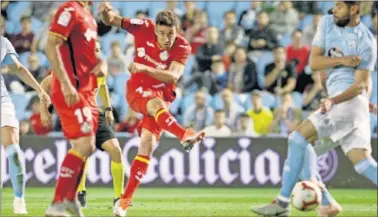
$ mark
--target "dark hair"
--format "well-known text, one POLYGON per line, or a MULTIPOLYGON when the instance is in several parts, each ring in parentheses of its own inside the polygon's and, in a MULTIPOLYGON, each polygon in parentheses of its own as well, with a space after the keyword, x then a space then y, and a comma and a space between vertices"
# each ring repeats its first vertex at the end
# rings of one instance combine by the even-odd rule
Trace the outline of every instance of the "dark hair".
POLYGON ((257 90, 253 90, 251 94, 253 96, 262 97, 261 92, 262 91, 257 90))
POLYGON ((21 24, 23 21, 27 21, 31 22, 31 16, 27 15, 25 15, 21 17, 20 20, 21 24))
POLYGON ((268 15, 268 12, 263 10, 261 11, 257 14, 257 17, 264 13, 268 15))
POLYGON ((238 116, 241 118, 249 118, 249 117, 248 113, 242 113, 238 116))
POLYGON ((358 5, 360 5, 361 2, 359 1, 342 1, 349 6, 358 5))
POLYGON ((229 10, 225 12, 223 16, 224 19, 228 14, 232 14, 236 15, 236 12, 233 10, 229 10))
POLYGON ((225 42, 225 47, 231 46, 232 45, 236 46, 236 44, 234 40, 229 40, 225 42))
POLYGON ((148 16, 148 11, 138 10, 135 12, 136 17, 137 16, 141 14, 148 16))
POLYGON ((316 8, 313 14, 314 15, 323 15, 323 12, 321 10, 317 9, 316 8))
POLYGON ((303 33, 302 30, 298 29, 295 29, 292 34, 291 36, 293 37, 295 34, 295 33, 300 32, 298 33, 303 33))
POLYGON ((214 112, 217 113, 224 113, 226 112, 222 109, 218 109, 214 112))
POLYGON ((112 41, 111 43, 111 47, 112 47, 116 46, 121 47, 121 45, 119 41, 112 41))
POLYGON ((159 25, 171 27, 178 27, 179 25, 178 17, 177 17, 175 13, 167 10, 165 10, 160 12, 159 12, 156 17, 155 20, 156 25, 159 25))

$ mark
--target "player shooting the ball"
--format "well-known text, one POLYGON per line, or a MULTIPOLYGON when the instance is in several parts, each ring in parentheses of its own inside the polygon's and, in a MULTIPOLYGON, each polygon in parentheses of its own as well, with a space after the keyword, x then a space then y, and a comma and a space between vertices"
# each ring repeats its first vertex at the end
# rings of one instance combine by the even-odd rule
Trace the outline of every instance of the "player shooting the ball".
POLYGON ((196 133, 192 130, 183 128, 169 112, 169 105, 175 98, 175 90, 177 82, 183 74, 187 59, 191 52, 191 48, 189 44, 182 36, 178 35, 178 28, 179 20, 173 12, 169 11, 162 11, 158 13, 154 22, 149 19, 132 19, 116 15, 112 10, 112 6, 107 2, 102 2, 99 6, 99 11, 105 24, 122 28, 135 37, 135 48, 136 54, 133 62, 127 67, 132 75, 126 86, 126 98, 128 103, 133 110, 143 114, 144 118, 138 128, 141 140, 137 155, 131 166, 130 176, 123 195, 117 203, 116 216, 126 216, 126 211, 129 206, 134 193, 143 177, 146 173, 154 145, 158 142, 163 129, 175 135, 181 142, 184 148, 188 151, 196 144, 204 140, 205 132, 196 133))

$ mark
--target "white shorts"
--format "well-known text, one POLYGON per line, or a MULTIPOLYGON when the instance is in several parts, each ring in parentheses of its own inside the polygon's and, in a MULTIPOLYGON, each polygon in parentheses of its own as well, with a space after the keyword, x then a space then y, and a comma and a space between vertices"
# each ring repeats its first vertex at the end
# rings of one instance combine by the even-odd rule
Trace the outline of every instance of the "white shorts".
POLYGON ((12 102, 5 102, 1 104, 1 127, 10 126, 18 129, 19 127, 19 123, 16 117, 15 107, 14 106, 12 102))
POLYGON ((330 111, 325 114, 322 114, 318 111, 310 115, 309 119, 316 129, 319 141, 315 144, 315 148, 319 153, 329 150, 341 145, 344 152, 346 154, 351 150, 357 148, 365 149, 371 152, 371 146, 370 117, 368 104, 370 103, 365 96, 360 95, 352 99, 334 106, 330 111))

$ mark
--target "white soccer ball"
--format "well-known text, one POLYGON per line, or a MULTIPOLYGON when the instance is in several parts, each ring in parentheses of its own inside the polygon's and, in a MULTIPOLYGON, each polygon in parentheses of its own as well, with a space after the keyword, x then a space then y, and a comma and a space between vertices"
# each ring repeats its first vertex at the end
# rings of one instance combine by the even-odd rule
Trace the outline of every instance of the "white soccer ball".
POLYGON ((293 190, 291 197, 291 203, 293 207, 301 211, 311 211, 317 208, 321 202, 322 200, 322 194, 320 189, 317 185, 312 182, 308 181, 301 181, 296 184, 293 190))

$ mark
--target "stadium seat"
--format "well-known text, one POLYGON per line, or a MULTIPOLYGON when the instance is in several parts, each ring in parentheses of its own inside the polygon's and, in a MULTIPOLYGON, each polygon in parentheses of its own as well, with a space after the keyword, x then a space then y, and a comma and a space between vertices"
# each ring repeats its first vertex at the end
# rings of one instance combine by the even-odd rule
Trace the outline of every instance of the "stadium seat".
POLYGON ((154 19, 156 17, 157 13, 165 9, 166 7, 166 2, 158 1, 160 2, 151 2, 151 4, 149 10, 150 14, 149 14, 152 19, 154 19))
POLYGON ((26 11, 31 5, 31 1, 19 1, 16 3, 10 4, 7 9, 8 19, 12 21, 19 22, 21 17, 23 16, 26 11))
POLYGON ((15 107, 16 115, 16 116, 18 120, 22 120, 24 118, 24 114, 30 98, 27 95, 23 94, 19 94, 9 93, 9 95, 13 102, 15 107))
POLYGON ((251 1, 237 1, 235 6, 235 10, 237 15, 237 19, 238 19, 243 11, 248 9, 251 8, 251 1))
POLYGON ((148 1, 136 1, 134 2, 123 2, 122 4, 121 11, 121 15, 125 16, 126 17, 135 17, 135 15, 136 11, 141 10, 145 11, 149 11, 150 5, 151 7, 152 2, 148 1))
POLYGON ((194 65, 195 65, 196 61, 195 55, 190 55, 187 60, 184 71, 183 76, 183 82, 186 82, 190 77, 192 73, 194 65))
POLYGON ((302 108, 303 104, 303 95, 299 92, 294 92, 292 93, 293 101, 294 105, 299 108, 302 108))
POLYGON ((292 43, 292 38, 290 34, 286 33, 283 35, 282 35, 279 41, 280 45, 284 47, 286 47, 292 43))
POLYGON ((231 10, 235 10, 235 7, 236 3, 234 2, 215 2, 211 1, 207 3, 207 9, 209 17, 209 23, 210 25, 218 27, 220 30, 223 29, 224 24, 223 23, 223 16, 225 12, 231 10))
POLYGON ((122 96, 125 96, 126 92, 126 83, 129 78, 130 78, 130 74, 128 73, 120 73, 115 76, 114 77, 114 92, 122 96))
POLYGON ((378 124, 377 122, 378 120, 378 119, 376 115, 372 113, 370 113, 370 120, 371 132, 375 132, 373 131, 377 128, 378 124))
POLYGON ((108 34, 105 36, 101 38, 102 49, 105 56, 106 56, 110 55, 111 49, 111 44, 113 41, 117 41, 120 42, 122 51, 125 51, 126 47, 126 34, 124 33, 111 33, 113 34, 108 34))
POLYGON ((318 10, 319 9, 321 10, 323 14, 328 14, 328 10, 334 7, 334 1, 319 1, 321 2, 317 2, 318 6, 318 10))
POLYGON ((371 14, 367 15, 366 15, 362 17, 362 22, 369 28, 371 28, 373 24, 372 21, 372 19, 370 15, 371 14))
POLYGON ((15 22, 9 20, 5 22, 6 28, 5 26, 5 31, 6 33, 11 35, 12 34, 14 33, 14 28, 16 24, 15 22))
POLYGON ((370 100, 377 105, 378 101, 377 103, 378 93, 378 74, 377 70, 372 73, 371 73, 373 86, 372 89, 372 94, 370 100))
MULTIPOLYGON (((41 27, 42 27, 43 23, 38 19, 34 17, 31 18, 32 32, 35 34, 37 34, 41 27)), ((13 34, 17 34, 20 33, 21 29, 21 25, 19 21, 17 22, 13 22, 13 34)))
POLYGON ((208 4, 208 2, 206 1, 195 1, 195 4, 196 8, 204 10, 207 10, 208 4))
MULTIPOLYGON (((211 104, 214 109, 214 110, 223 109, 224 107, 224 103, 222 99, 221 93, 218 93, 212 97, 212 101, 211 104)), ((242 106, 242 101, 237 94, 235 94, 233 95, 234 101, 234 103, 238 104, 242 106)))
POLYGON ((312 24, 313 16, 311 15, 306 15, 298 24, 298 29, 303 30, 306 26, 310 26, 312 24))

